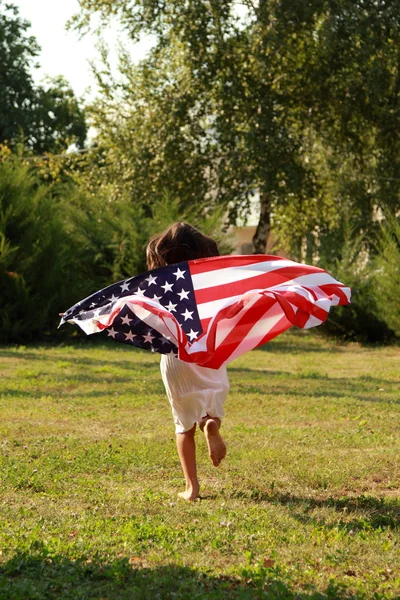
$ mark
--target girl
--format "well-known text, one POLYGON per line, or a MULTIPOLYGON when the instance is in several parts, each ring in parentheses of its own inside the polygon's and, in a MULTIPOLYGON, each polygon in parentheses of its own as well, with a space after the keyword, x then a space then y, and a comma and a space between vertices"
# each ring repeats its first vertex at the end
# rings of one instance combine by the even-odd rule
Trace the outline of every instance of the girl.
MULTIPOLYGON (((161 355, 160 367, 162 378, 171 406, 175 424, 177 450, 186 481, 186 490, 178 494, 181 498, 192 501, 199 497, 199 482, 197 476, 195 434, 197 423, 205 436, 211 461, 217 468, 226 454, 226 447, 220 433, 221 421, 224 414, 223 405, 229 390, 229 383, 225 366, 215 370, 180 361, 172 355, 161 355)), ((148 244, 146 252, 148 270, 183 261, 218 256, 219 252, 215 241, 187 223, 183 222, 176 222, 159 235, 153 237, 148 244)))

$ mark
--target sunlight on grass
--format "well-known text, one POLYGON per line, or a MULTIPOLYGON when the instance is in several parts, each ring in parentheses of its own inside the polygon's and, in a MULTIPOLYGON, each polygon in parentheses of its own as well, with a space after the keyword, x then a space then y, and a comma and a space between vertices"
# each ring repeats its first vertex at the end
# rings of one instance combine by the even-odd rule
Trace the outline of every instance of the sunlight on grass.
POLYGON ((198 457, 203 499, 190 505, 176 499, 184 483, 176 454, 172 420, 160 377, 158 356, 109 343, 102 345, 83 340, 66 346, 0 347, 1 468, 0 557, 0 599, 88 598, 280 598, 284 599, 395 598, 400 594, 400 546, 399 523, 400 443, 398 427, 400 408, 399 348, 340 345, 307 332, 289 332, 260 350, 245 355, 229 366, 231 385, 223 428, 229 455, 218 470, 209 463, 204 442, 198 433, 198 457))

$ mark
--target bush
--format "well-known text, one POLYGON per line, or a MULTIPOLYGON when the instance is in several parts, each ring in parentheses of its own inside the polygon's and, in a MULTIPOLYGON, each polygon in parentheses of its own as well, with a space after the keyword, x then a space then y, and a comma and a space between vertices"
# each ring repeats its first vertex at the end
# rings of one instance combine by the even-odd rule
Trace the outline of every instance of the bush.
MULTIPOLYGON (((332 310, 322 331, 345 340, 352 340, 362 342, 388 342, 393 340, 395 336, 395 331, 383 312, 376 266, 377 262, 383 260, 381 253, 374 258, 370 259, 370 251, 362 234, 358 234, 348 225, 348 221, 344 220, 342 224, 342 244, 336 248, 336 259, 330 261, 325 258, 330 254, 323 248, 322 258, 319 265, 328 271, 337 279, 352 289, 352 297, 350 306, 336 307, 332 310)), ((388 295, 391 299, 387 306, 393 307, 394 296, 389 295, 395 291, 387 287, 388 295)), ((386 271, 382 268, 382 277, 386 279, 386 271)))
POLYGON ((74 246, 69 237, 65 226, 62 204, 68 202, 68 198, 60 196, 60 189, 39 183, 37 177, 14 156, 0 163, 0 286, 2 291, 0 299, 0 342, 29 341, 43 335, 47 330, 55 328, 58 320, 58 313, 62 307, 70 303, 72 299, 88 290, 87 282, 78 270, 79 261, 74 255, 74 246))
POLYGON ((200 207, 190 207, 184 212, 178 203, 165 198, 152 206, 151 212, 134 204, 131 198, 110 204, 101 192, 95 196, 72 184, 45 184, 38 172, 22 163, 18 157, 9 155, 0 162, 0 342, 24 342, 38 340, 49 334, 63 336, 77 330, 65 328, 57 333, 58 315, 80 299, 113 282, 145 271, 145 247, 150 236, 160 231, 177 219, 188 219, 208 234, 221 238, 221 215, 217 212, 205 217, 200 207))
POLYGON ((376 314, 394 333, 400 339, 400 223, 393 217, 387 218, 382 226, 380 235, 378 241, 378 252, 373 261, 373 266, 374 270, 373 277, 374 286, 373 286, 376 309, 376 314))

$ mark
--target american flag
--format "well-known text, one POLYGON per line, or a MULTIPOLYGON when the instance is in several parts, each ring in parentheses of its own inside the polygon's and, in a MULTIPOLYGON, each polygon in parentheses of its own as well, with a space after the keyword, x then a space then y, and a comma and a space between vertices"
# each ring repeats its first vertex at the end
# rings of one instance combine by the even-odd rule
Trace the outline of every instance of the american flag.
POLYGON ((104 331, 114 340, 163 354, 172 353, 181 360, 216 369, 244 353, 269 341, 294 325, 305 329, 319 325, 327 319, 331 306, 350 303, 351 291, 320 268, 298 263, 281 257, 265 255, 235 256, 231 255, 194 260, 159 268, 113 284, 79 302, 64 313, 60 325, 67 321, 76 323, 88 334, 104 331))

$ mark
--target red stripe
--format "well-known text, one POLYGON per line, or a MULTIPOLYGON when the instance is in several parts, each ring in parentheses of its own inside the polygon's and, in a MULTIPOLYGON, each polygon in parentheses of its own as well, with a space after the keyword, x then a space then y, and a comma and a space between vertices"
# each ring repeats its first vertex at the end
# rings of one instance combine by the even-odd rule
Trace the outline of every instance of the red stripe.
POLYGON ((303 268, 303 266, 293 265, 257 275, 253 277, 240 280, 240 271, 238 271, 238 279, 234 282, 218 285, 216 280, 214 286, 211 278, 209 287, 195 291, 195 297, 198 305, 206 302, 223 299, 242 294, 253 289, 264 289, 279 285, 297 277, 321 272, 321 270, 314 267, 303 268))
POLYGON ((237 267, 261 263, 259 262, 286 260, 285 258, 269 255, 234 255, 230 256, 213 257, 193 260, 188 262, 189 268, 192 275, 199 274, 206 272, 210 272, 224 268, 237 267))
POLYGON ((262 296, 253 304, 249 310, 246 310, 241 318, 224 340, 220 346, 216 347, 216 336, 219 322, 224 319, 232 318, 245 308, 245 304, 241 301, 220 311, 212 325, 207 338, 207 353, 194 353, 190 355, 197 362, 203 366, 210 366, 217 369, 214 365, 220 365, 227 361, 229 357, 248 334, 255 324, 273 305, 276 301, 274 297, 262 296))
POLYGON ((268 332, 265 336, 256 347, 259 347, 263 345, 293 326, 293 324, 289 321, 285 315, 282 315, 282 317, 268 332))
POLYGON ((287 312, 287 305, 293 305, 298 308, 292 322, 302 329, 311 314, 322 321, 325 321, 328 313, 322 308, 314 304, 299 294, 292 292, 281 293, 277 292, 276 295, 277 300, 281 305, 284 312, 287 312))
MULTIPOLYGON (((323 322, 327 319, 328 313, 322 308, 314 304, 302 296, 293 292, 271 292, 274 296, 276 301, 280 303, 283 311, 292 315, 292 323, 301 328, 304 328, 311 314, 323 322), (291 305, 295 305, 298 309, 295 314, 291 305)), ((242 300, 238 300, 224 310, 225 318, 228 318, 228 311, 237 313, 237 305, 242 300)), ((206 332, 212 317, 201 320, 201 324, 203 332, 203 336, 206 332)), ((312 294, 315 299, 317 299, 316 295, 313 293, 313 290, 307 290, 312 294)), ((268 293, 269 289, 264 291, 268 293)))
POLYGON ((324 284, 318 287, 329 297, 334 296, 338 296, 340 300, 340 304, 348 304, 350 303, 346 295, 343 290, 345 286, 339 283, 337 284, 324 284))

